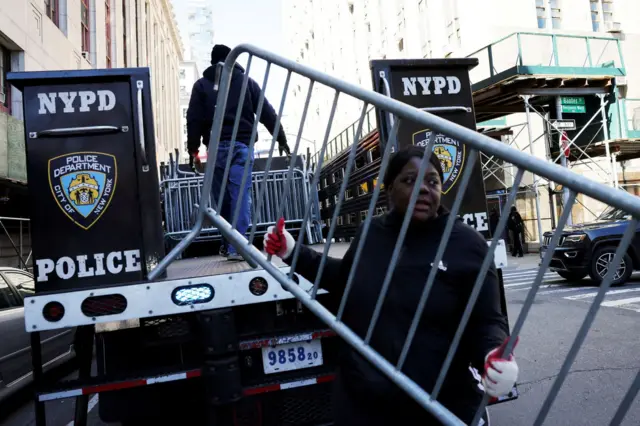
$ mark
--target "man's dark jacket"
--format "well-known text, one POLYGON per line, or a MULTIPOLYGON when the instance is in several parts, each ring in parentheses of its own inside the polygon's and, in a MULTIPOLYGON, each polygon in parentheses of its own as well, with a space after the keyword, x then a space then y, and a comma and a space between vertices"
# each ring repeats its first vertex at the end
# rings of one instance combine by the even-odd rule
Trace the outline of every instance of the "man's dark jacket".
MULTIPOLYGON (((217 97, 217 92, 214 92, 215 66, 211 66, 204 71, 203 76, 194 84, 187 114, 188 149, 189 153, 197 152, 201 142, 208 147, 217 97)), ((249 145, 257 110, 261 89, 253 79, 249 78, 241 114, 236 140, 249 145)), ((221 141, 231 141, 233 128, 241 92, 245 71, 240 65, 236 64, 233 71, 229 93, 227 100, 221 137, 221 141)), ((272 135, 275 129, 277 114, 265 97, 260 121, 272 135)), ((281 124, 277 140, 280 144, 286 143, 286 137, 281 124)))
MULTIPOLYGON (((476 231, 457 219, 402 371, 428 392, 432 391, 459 323, 488 248, 485 239, 476 231)), ((420 299, 449 214, 441 208, 441 216, 424 224, 411 226, 407 235, 383 305, 371 339, 371 346, 394 365, 398 360, 420 299)), ((438 400, 464 420, 470 422, 482 395, 468 368, 470 364, 482 373, 485 357, 488 352, 501 344, 508 334, 507 321, 501 310, 499 285, 495 269, 492 265, 487 276, 438 400)), ((363 339, 367 333, 402 223, 402 217, 392 212, 372 220, 343 314, 343 322, 363 339)), ((363 407, 379 404, 389 407, 411 406, 403 392, 347 344, 343 346, 339 363, 340 381, 343 385, 343 391, 352 397, 363 401, 363 407)), ((341 296, 353 264, 354 255, 360 236, 359 232, 342 259, 328 259, 322 278, 321 286, 335 296, 341 296)), ((313 283, 320 263, 321 254, 308 247, 303 247, 295 271, 313 283)))

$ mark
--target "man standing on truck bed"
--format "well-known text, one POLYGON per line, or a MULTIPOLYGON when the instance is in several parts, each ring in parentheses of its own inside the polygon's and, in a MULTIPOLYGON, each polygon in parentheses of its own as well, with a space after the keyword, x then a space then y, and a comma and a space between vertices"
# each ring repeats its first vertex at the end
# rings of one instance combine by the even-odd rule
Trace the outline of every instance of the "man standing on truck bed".
MULTIPOLYGON (((251 175, 247 177, 240 202, 241 185, 246 162, 250 156, 249 171, 253 168, 253 152, 248 152, 262 88, 249 76, 247 90, 243 101, 240 97, 245 71, 239 64, 235 64, 231 80, 217 155, 215 166, 212 190, 212 201, 218 200, 228 156, 233 155, 223 201, 221 215, 230 223, 233 219, 236 207, 240 209, 237 225, 238 232, 243 233, 247 231, 251 218, 251 175), (232 141, 233 129, 239 101, 243 103, 236 139, 232 141)), ((213 47, 211 55, 211 66, 204 71, 203 76, 194 84, 187 113, 188 150, 195 167, 201 167, 198 152, 201 142, 208 147, 217 98, 217 92, 214 88, 217 63, 224 62, 231 49, 224 45, 218 44, 213 47)), ((261 114, 259 120, 273 136, 277 115, 273 107, 265 97, 261 114)), ((228 260, 235 261, 243 260, 234 247, 226 242, 223 237, 221 252, 228 260)), ((281 125, 277 138, 280 154, 290 154, 284 130, 281 125)))

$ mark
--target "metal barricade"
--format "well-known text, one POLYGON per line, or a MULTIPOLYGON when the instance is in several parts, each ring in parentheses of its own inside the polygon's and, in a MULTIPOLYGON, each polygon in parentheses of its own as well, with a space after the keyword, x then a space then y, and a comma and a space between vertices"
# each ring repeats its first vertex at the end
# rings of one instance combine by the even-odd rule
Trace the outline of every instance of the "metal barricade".
MULTIPOLYGON (((254 46, 240 45, 233 50, 222 68, 208 158, 216 158, 217 145, 221 132, 233 65, 241 54, 247 53, 249 57, 241 98, 245 95, 251 62, 257 57, 267 62, 263 90, 267 84, 271 68, 277 66, 285 70, 287 75, 278 116, 282 116, 289 84, 293 76, 307 78, 308 84, 307 95, 292 158, 296 158, 311 99, 316 85, 331 89, 334 94, 316 170, 321 169, 324 160, 339 97, 347 95, 358 100, 362 108, 344 177, 313 289, 307 293, 295 284, 293 275, 304 236, 298 236, 290 274, 285 274, 251 244, 259 231, 257 220, 251 227, 248 238, 234 230, 238 218, 222 218, 219 205, 199 205, 194 226, 149 276, 154 280, 202 232, 205 219, 213 223, 246 259, 250 259, 275 278, 307 308, 321 319, 366 359, 445 425, 460 425, 464 423, 438 401, 439 394, 490 268, 499 239, 506 226, 510 207, 516 198, 516 191, 511 192, 503 210, 495 233, 474 283, 452 343, 433 389, 423 389, 403 372, 403 366, 434 283, 438 268, 431 267, 398 361, 391 362, 371 347, 371 332, 375 327, 403 246, 411 217, 420 189, 420 184, 414 185, 407 213, 404 217, 366 337, 360 336, 341 320, 345 303, 353 284, 353 274, 362 258, 363 249, 381 190, 381 182, 386 173, 401 123, 408 120, 433 130, 425 148, 429 153, 434 145, 436 131, 462 142, 468 150, 467 162, 472 165, 481 151, 512 164, 517 168, 513 189, 518 187, 526 170, 569 188, 569 196, 535 278, 513 327, 503 355, 511 354, 532 306, 577 195, 583 194, 625 211, 633 216, 608 267, 608 271, 542 406, 532 424, 540 425, 545 421, 593 322, 607 291, 636 231, 640 214, 640 200, 630 194, 608 188, 559 166, 531 156, 476 132, 382 95, 345 82, 254 46), (357 247, 339 311, 336 316, 315 299, 336 226, 338 213, 343 202, 346 183, 354 169, 357 143, 361 138, 366 113, 371 105, 393 116, 393 124, 382 157, 379 175, 357 247)), ((270 179, 280 182, 285 173, 287 182, 295 178, 295 169, 270 173, 271 155, 265 171, 255 176, 253 201, 257 212, 268 211, 271 221, 285 214, 287 202, 268 201, 270 179)), ((470 180, 472 166, 463 170, 458 183, 460 187, 434 258, 424 260, 432 265, 439 265, 445 253, 464 194, 470 180)), ((610 424, 618 425, 629 409, 640 387, 640 373, 624 397, 610 424)), ((200 186, 203 196, 209 194, 215 169, 209 163, 200 186)), ((311 217, 312 204, 306 199, 300 227, 306 227, 311 217)), ((415 182, 421 183, 429 164, 429 156, 425 154, 415 182)), ((486 395, 472 423, 477 425, 489 399, 486 395)), ((280 200, 287 200, 295 194, 286 184, 280 200)), ((310 186, 312 194, 318 185, 319 173, 315 173, 310 186)), ((259 117, 265 100, 263 91, 256 111, 259 117)), ((277 119, 274 135, 278 133, 281 120, 277 119)), ((271 146, 272 153, 276 142, 275 136, 271 146)), ((245 169, 244 182, 250 177, 245 169)), ((234 133, 240 121, 236 118, 234 133)), ((257 119, 253 139, 257 131, 257 119)))
MULTIPOLYGON (((312 244, 321 241, 322 237, 317 204, 317 194, 310 189, 309 177, 305 170, 295 167, 292 179, 287 180, 287 170, 270 170, 267 175, 259 171, 253 171, 251 175, 252 183, 252 224, 256 223, 256 234, 264 234, 269 226, 274 225, 278 219, 278 206, 284 206, 284 215, 288 218, 286 227, 296 234, 302 229, 307 241, 312 244), (312 204, 312 219, 302 227, 305 207, 312 204), (266 178, 266 188, 264 202, 258 205, 257 196, 266 178), (283 195, 288 192, 292 195, 284 199, 283 195)), ((183 171, 170 153, 169 165, 161 169, 161 180, 160 185, 164 214, 165 239, 172 241, 178 241, 188 234, 192 227, 198 212, 203 187, 204 175, 200 173, 183 171)), ((217 227, 210 223, 203 227, 195 241, 209 241, 218 240, 222 237, 217 227)), ((207 208, 211 207, 209 201, 207 208)))

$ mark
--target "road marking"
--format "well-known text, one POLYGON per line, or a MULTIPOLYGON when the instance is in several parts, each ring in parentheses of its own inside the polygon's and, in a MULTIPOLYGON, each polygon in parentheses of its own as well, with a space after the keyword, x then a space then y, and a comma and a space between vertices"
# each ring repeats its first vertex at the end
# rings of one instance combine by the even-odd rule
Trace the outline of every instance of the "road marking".
POLYGON ((621 307, 621 305, 624 305, 638 303, 640 302, 640 297, 632 297, 634 298, 629 298, 616 300, 612 301, 606 301, 602 303, 601 302, 601 306, 610 307, 621 307))
MULTIPOLYGON (((92 396, 88 403, 87 413, 88 411, 88 413, 92 411, 95 407, 97 405, 98 401, 99 398, 97 394, 92 396)), ((75 423, 73 419, 72 421, 67 424, 66 426, 74 426, 75 423)))
MULTIPOLYGON (((565 299, 572 300, 579 300, 593 298, 598 294, 598 291, 588 293, 579 295, 565 297, 565 299)), ((607 296, 614 295, 630 293, 635 292, 639 292, 640 288, 635 288, 631 289, 611 290, 608 290, 606 293, 607 296)))
MULTIPOLYGON (((505 287, 525 284, 530 283, 535 281, 536 276, 534 274, 534 276, 522 278, 521 279, 505 280, 504 281, 510 283, 505 285, 505 287)), ((561 279, 559 276, 552 273, 548 273, 543 276, 543 280, 557 280, 561 279)))

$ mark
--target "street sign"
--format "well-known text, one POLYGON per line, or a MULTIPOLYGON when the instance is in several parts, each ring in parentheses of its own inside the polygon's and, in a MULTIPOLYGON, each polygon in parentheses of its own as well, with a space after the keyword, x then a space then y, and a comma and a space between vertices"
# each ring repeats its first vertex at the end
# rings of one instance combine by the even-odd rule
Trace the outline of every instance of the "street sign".
POLYGON ((561 108, 563 113, 582 113, 582 114, 586 113, 586 106, 584 97, 561 97, 561 108))
POLYGON ((578 113, 582 114, 586 113, 586 107, 583 105, 562 105, 562 112, 565 113, 578 113))
POLYGON ((553 119, 555 120, 550 120, 550 123, 558 130, 576 130, 576 121, 573 119, 553 119))

